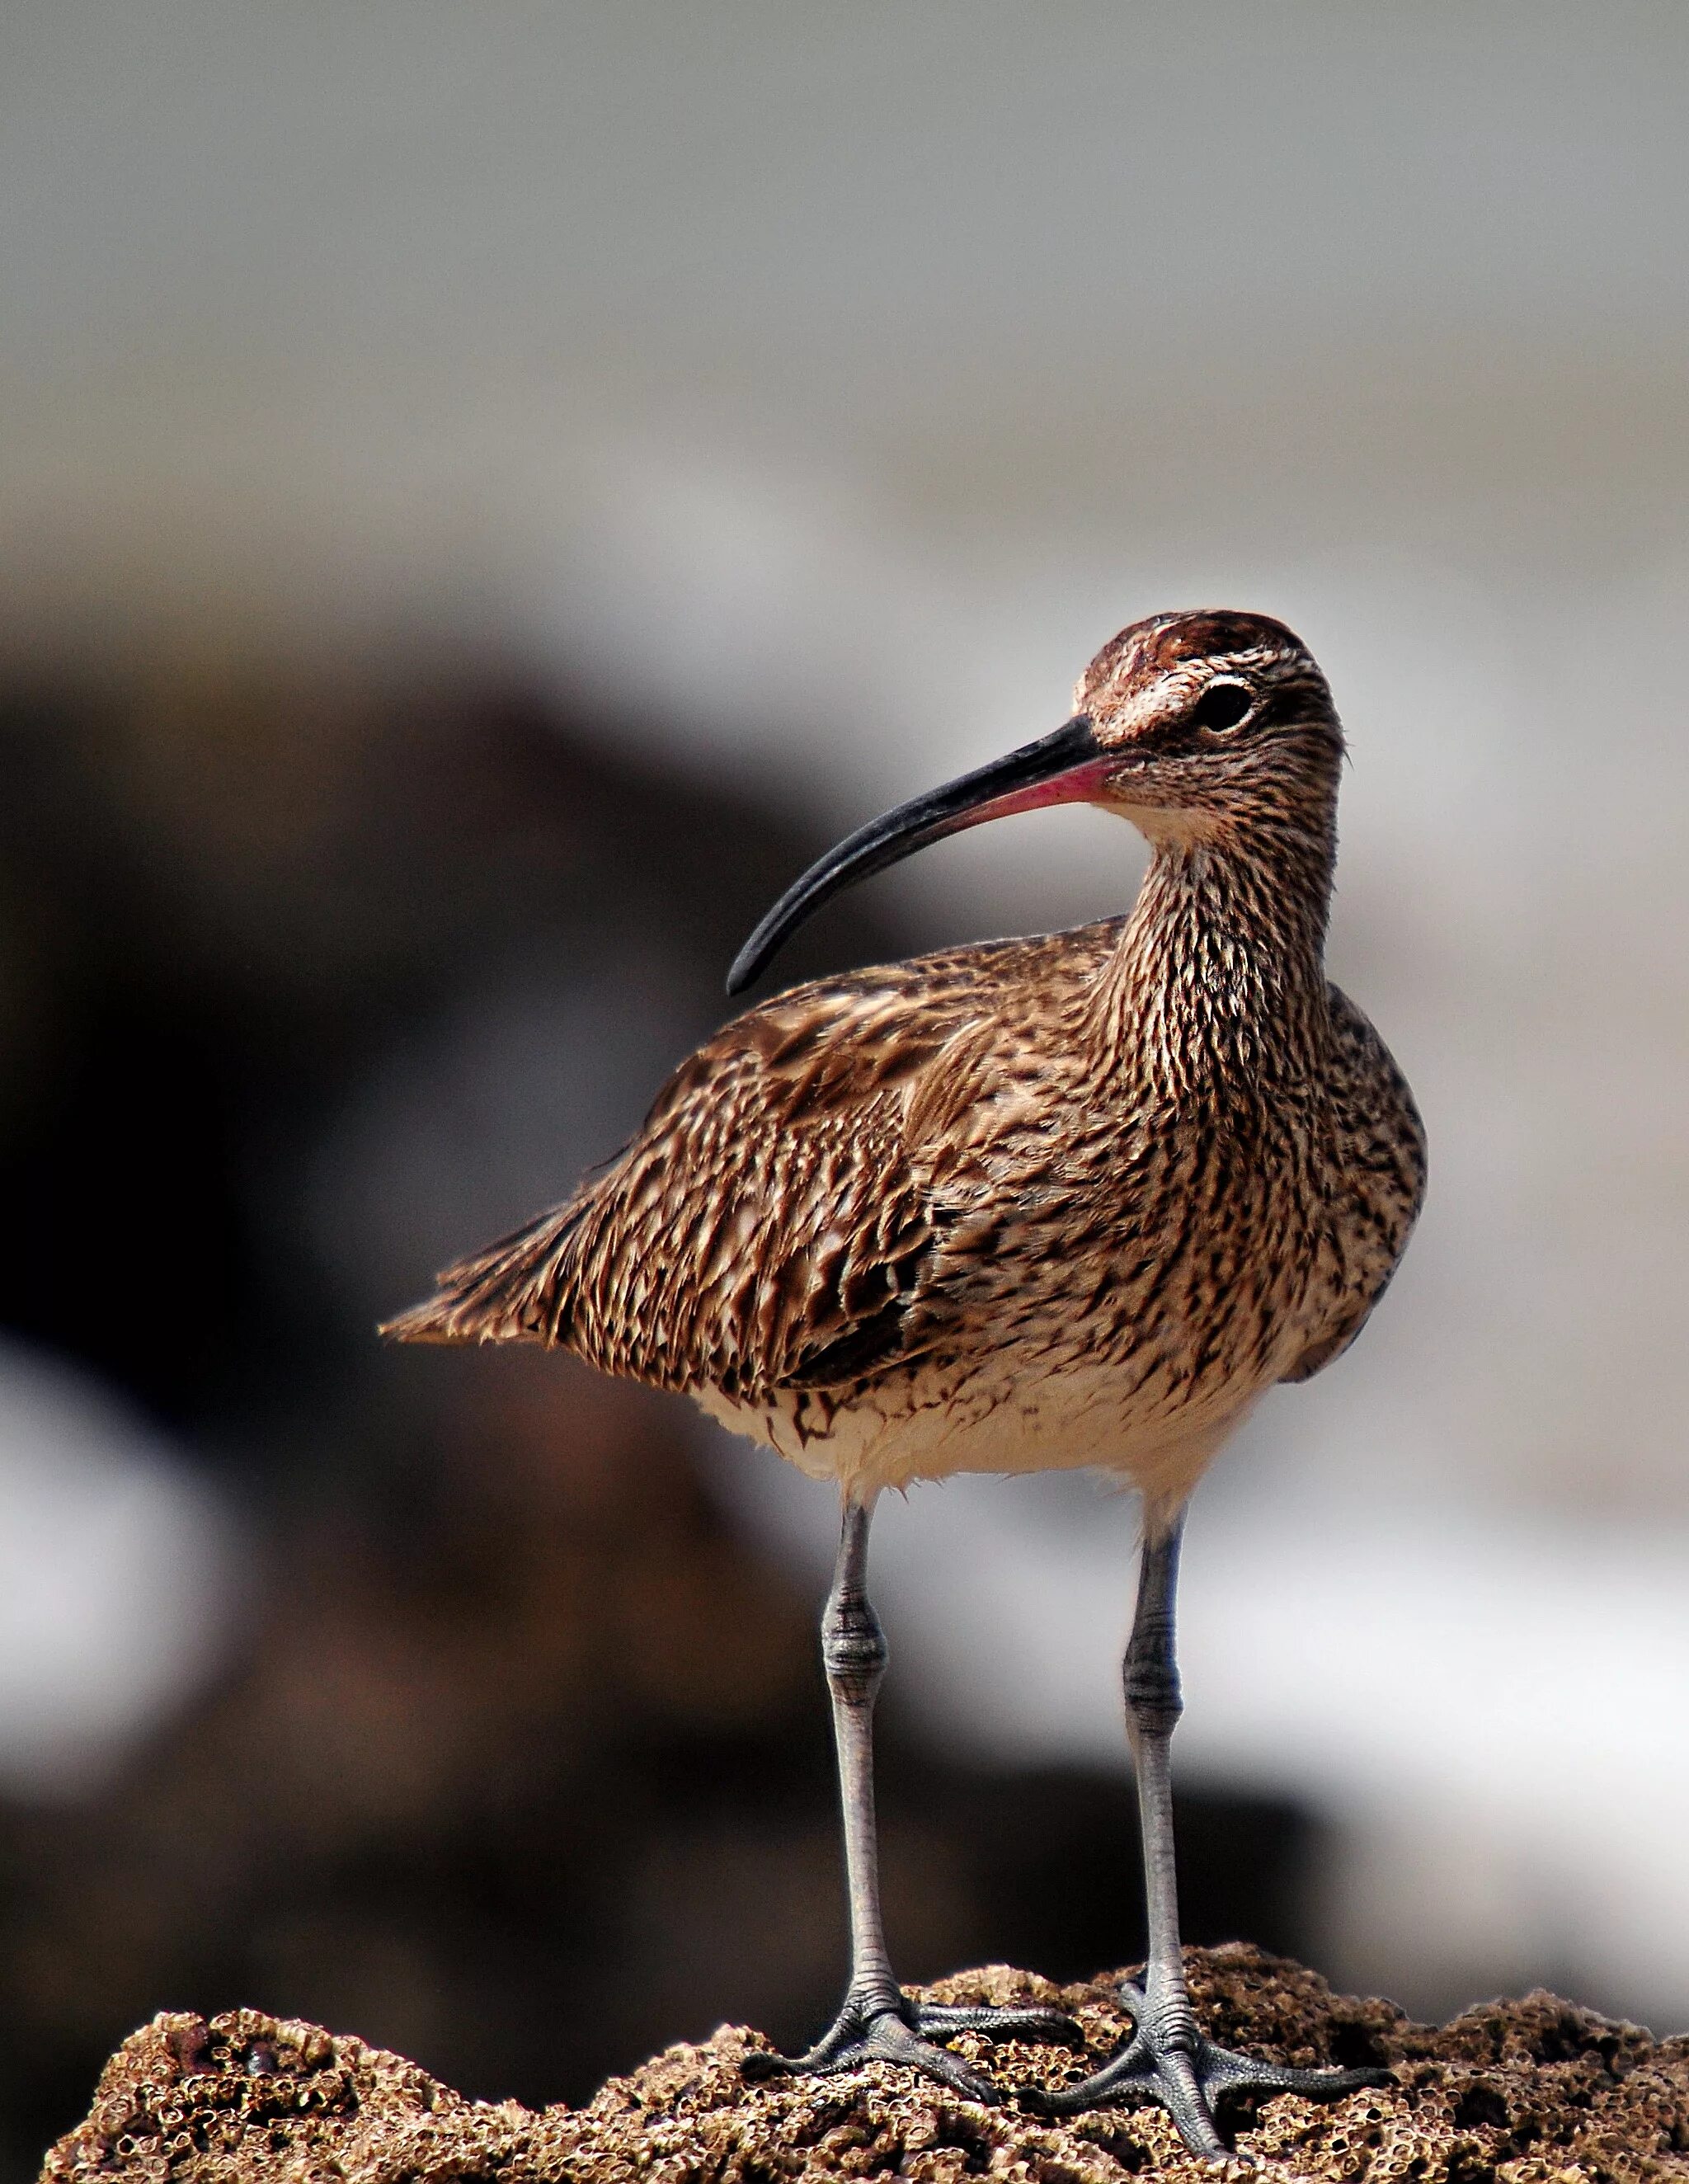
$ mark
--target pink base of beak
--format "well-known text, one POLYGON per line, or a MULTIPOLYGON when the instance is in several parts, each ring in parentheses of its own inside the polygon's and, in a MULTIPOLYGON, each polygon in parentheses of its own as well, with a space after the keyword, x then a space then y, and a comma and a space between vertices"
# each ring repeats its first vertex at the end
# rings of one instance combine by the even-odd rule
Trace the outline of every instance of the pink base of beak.
POLYGON ((1089 760, 1051 778, 1013 791, 978 806, 967 814, 963 825, 967 827, 1000 818, 1056 805, 1102 800, 1118 762, 1110 757, 1089 760))

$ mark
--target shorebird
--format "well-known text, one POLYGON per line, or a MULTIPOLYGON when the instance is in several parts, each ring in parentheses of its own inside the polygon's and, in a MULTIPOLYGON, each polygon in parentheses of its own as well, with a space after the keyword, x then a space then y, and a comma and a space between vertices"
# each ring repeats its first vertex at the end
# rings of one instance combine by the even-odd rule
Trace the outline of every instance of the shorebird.
POLYGON ((941 2042, 960 2030, 1034 2040, 1072 2035, 1058 2013, 928 2007, 904 1995, 893 1975, 879 1911, 870 1719, 889 1652, 865 1586, 870 1515, 881 1491, 954 1474, 1094 1467, 1138 1488, 1143 1511, 1136 1604, 1123 1663, 1127 1727, 1138 1785, 1150 1944, 1143 1979, 1122 1989, 1132 2036, 1100 2071, 1044 2098, 1051 2110, 1161 2101, 1195 2152, 1224 2159, 1214 2103, 1226 2092, 1342 2093, 1377 2074, 1286 2070, 1211 2044, 1196 2024, 1182 1972, 1168 1753, 1180 1708, 1173 1596, 1185 1507, 1208 1461, 1269 1387, 1314 1373, 1352 1342, 1391 1277, 1423 1195, 1424 1138, 1409 1089, 1378 1034, 1323 968, 1343 736, 1325 679, 1299 639, 1268 616, 1212 610, 1160 615, 1123 630, 1090 663, 1064 727, 861 828, 795 883, 752 934, 727 980, 734 994, 759 976, 790 932, 837 891, 960 829, 1036 807, 1083 800, 1134 822, 1152 853, 1130 915, 1046 937, 984 942, 796 987, 740 1015, 679 1067, 629 1145, 562 1206, 440 1276, 437 1294, 385 1330, 405 1340, 538 1342, 566 1348, 602 1370, 693 1396, 711 1414, 841 1490, 840 1547, 821 1633, 837 1741, 851 1930, 850 1981, 835 2024, 805 2056, 747 2058, 760 2074, 842 2070, 876 2059, 909 2065, 979 2099, 997 2088, 941 2042))

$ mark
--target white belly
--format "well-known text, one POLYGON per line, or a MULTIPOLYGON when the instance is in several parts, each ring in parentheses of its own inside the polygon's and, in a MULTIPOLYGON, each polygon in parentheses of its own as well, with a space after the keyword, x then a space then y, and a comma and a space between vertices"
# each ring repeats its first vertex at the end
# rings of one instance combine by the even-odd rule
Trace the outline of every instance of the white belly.
POLYGON ((858 1497, 962 1472, 1010 1474, 1094 1467, 1124 1478, 1169 1513, 1182 1505, 1210 1460, 1257 1399, 1259 1389, 1229 1384, 1204 1401, 1177 1402, 1131 1393, 1119 1369, 1080 1368, 1050 1374, 1028 1373, 1023 1388, 1001 1372, 981 1373, 923 1397, 920 1384, 898 1380, 867 1391, 848 1408, 833 1411, 813 1396, 785 1394, 771 1404, 738 1402, 706 1390, 696 1395, 702 1408, 728 1428, 763 1443, 812 1477, 836 1479, 846 1493, 858 1497))

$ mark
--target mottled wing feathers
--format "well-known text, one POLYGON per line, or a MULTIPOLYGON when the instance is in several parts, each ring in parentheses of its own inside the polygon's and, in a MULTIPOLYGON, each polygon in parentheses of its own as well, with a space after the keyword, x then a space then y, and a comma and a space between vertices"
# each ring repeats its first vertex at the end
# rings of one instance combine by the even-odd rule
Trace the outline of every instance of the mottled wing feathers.
POLYGON ((920 1352, 943 1327, 943 1306, 926 1282, 935 1245, 929 1145, 943 1143, 960 1104, 989 1094, 989 1042, 1013 1032, 1006 996, 1084 980, 1104 961, 1119 925, 1113 922, 1078 934, 972 946, 795 989, 737 1018, 680 1067, 624 1153, 564 1206, 440 1276, 437 1296, 391 1324, 390 1334, 418 1341, 529 1340, 567 1346, 599 1368, 672 1389, 714 1388, 733 1399, 859 1381, 920 1352))
POLYGON ((434 1295, 381 1324, 380 1333, 391 1340, 423 1343, 507 1340, 551 1341, 544 1300, 556 1283, 588 1194, 584 1192, 439 1273, 434 1295))

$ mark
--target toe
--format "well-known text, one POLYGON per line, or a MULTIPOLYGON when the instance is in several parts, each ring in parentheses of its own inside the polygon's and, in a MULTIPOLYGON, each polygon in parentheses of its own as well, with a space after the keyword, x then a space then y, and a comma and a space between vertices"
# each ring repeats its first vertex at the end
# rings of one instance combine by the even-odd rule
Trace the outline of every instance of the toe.
POLYGON ((870 2029, 866 2045, 867 2057, 902 2064, 946 2085, 966 2098, 987 2104, 995 2104, 1002 2098, 999 2089, 959 2057, 923 2038, 899 2019, 889 2016, 878 2019, 870 2029))
POLYGON ((1391 2072, 1380 2067, 1304 2069, 1273 2063, 1218 2048, 1207 2048, 1201 2059, 1201 2079, 1210 2093, 1229 2090, 1271 2095, 1287 2092, 1315 2099, 1333 2099, 1361 2090, 1391 2083, 1391 2072))
POLYGON ((978 2005, 921 2004, 917 2010, 917 2024, 921 2032, 941 2036, 963 2031, 981 2031, 992 2038, 1075 2045, 1084 2038, 1077 2021, 1057 2010, 1039 2008, 1013 2008, 978 2005))
POLYGON ((1182 2052, 1162 2057, 1157 2084, 1160 2097, 1189 2148, 1212 2161, 1226 2161, 1230 2154, 1220 2136, 1209 2103, 1189 2056, 1182 2052))
POLYGON ((1146 2042, 1134 2036, 1104 2067, 1077 2082, 1040 2095, 1040 2103, 1050 2114, 1074 2114, 1093 2108, 1112 2105, 1137 2106, 1160 2098, 1157 2087, 1157 2065, 1146 2042))

